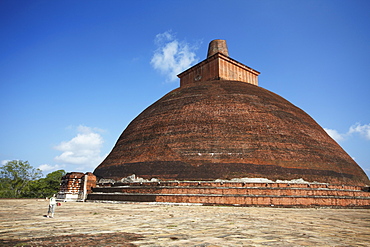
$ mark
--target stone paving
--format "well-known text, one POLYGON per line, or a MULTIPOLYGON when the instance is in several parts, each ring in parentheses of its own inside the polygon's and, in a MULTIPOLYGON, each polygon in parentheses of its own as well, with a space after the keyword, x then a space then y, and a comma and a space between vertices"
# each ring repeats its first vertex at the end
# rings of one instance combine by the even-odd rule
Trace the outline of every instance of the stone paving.
POLYGON ((285 246, 370 246, 370 209, 280 208, 236 207, 154 204, 143 203, 131 204, 66 202, 56 209, 55 218, 49 218, 44 217, 47 211, 48 202, 44 200, 14 200, 0 199, 0 246, 172 246, 285 246))

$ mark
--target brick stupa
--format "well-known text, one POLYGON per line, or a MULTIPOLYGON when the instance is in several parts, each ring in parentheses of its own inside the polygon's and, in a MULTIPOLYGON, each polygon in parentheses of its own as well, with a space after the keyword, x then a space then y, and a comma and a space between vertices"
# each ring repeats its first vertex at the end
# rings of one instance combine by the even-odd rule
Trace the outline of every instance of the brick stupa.
MULTIPOLYGON (((149 180, 154 178, 165 183, 191 183, 197 180, 198 186, 202 183, 217 187, 212 181, 229 181, 239 179, 246 181, 259 178, 271 181, 278 187, 285 187, 277 184, 277 180, 290 181, 299 180, 309 183, 321 184, 325 189, 329 186, 353 186, 359 188, 370 184, 368 177, 350 156, 305 112, 278 95, 258 86, 258 78, 259 72, 229 57, 225 40, 215 40, 210 43, 206 59, 178 75, 180 79, 180 87, 170 92, 146 109, 131 122, 119 138, 112 151, 93 173, 99 178, 118 180, 132 175, 149 180)), ((199 199, 155 199, 143 195, 158 195, 165 192, 141 191, 134 190, 134 194, 142 193, 142 197, 123 197, 115 200, 128 200, 194 202, 205 202, 199 199)), ((215 204, 234 204, 226 199, 215 204)), ((238 203, 245 205, 255 204, 250 201, 245 201, 238 203)), ((294 201, 290 205, 300 205, 305 203, 294 201)), ((257 195, 261 192, 250 192, 252 197, 257 195)), ((110 200, 107 190, 104 199, 110 200)), ((316 202, 306 202, 307 205, 320 203, 316 202)), ((256 186, 271 187, 260 184, 256 186)), ((90 199, 99 198, 92 195, 90 199)), ((187 193, 201 193, 193 191, 187 193)), ((369 204, 368 200, 362 204, 369 204)), ((321 203, 329 205, 334 203, 321 203)))

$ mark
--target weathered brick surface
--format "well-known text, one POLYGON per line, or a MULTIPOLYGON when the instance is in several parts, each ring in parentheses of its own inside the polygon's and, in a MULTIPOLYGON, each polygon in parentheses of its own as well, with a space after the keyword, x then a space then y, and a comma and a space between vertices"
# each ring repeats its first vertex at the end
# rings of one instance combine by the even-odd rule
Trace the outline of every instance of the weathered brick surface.
POLYGON ((67 193, 73 193, 78 194, 83 188, 83 182, 85 174, 80 172, 70 172, 63 176, 61 180, 60 192, 67 193))
POLYGON ((216 39, 210 42, 208 50, 207 59, 197 64, 183 72, 178 75, 180 79, 180 87, 182 87, 193 83, 197 83, 209 81, 214 80, 235 80, 243 82, 250 83, 254 85, 258 85, 258 78, 259 72, 229 57, 228 48, 225 40, 216 39))
POLYGON ((189 84, 198 83, 214 80, 235 80, 248 83, 255 85, 258 85, 258 78, 259 72, 224 55, 220 53, 217 53, 212 56, 192 67, 178 75, 180 79, 180 85, 181 87, 189 85, 189 84))
POLYGON ((212 204, 233 205, 237 204, 245 206, 280 206, 287 207, 291 206, 300 207, 326 206, 331 207, 361 207, 370 208, 370 192, 366 192, 364 188, 356 186, 336 186, 325 184, 298 184, 276 183, 236 183, 222 182, 218 183, 214 182, 176 182, 154 183, 149 182, 145 183, 119 183, 106 186, 101 185, 93 189, 93 193, 88 195, 88 200, 99 201, 123 201, 156 202, 191 203, 212 204))
POLYGON ((89 172, 85 173, 77 172, 71 172, 66 174, 66 175, 62 177, 61 182, 60 189, 58 194, 57 199, 66 201, 71 200, 84 200, 85 194, 85 188, 87 194, 92 192, 92 188, 96 187, 97 182, 97 178, 93 173, 89 172))
POLYGON ((362 186, 370 183, 365 173, 356 163, 308 114, 281 97, 265 89, 245 82, 217 80, 193 84, 173 90, 145 110, 129 124, 106 159, 95 169, 94 174, 100 177, 118 179, 134 174, 145 179, 158 178, 164 180, 203 180, 226 179, 246 177, 260 177, 274 180, 278 179, 287 180, 302 178, 307 181, 314 181, 342 185, 357 185, 362 186))
POLYGON ((217 53, 220 53, 226 56, 229 56, 228 48, 226 40, 218 39, 214 40, 212 40, 209 44, 208 48, 207 57, 208 58, 212 56, 217 53))
POLYGON ((204 187, 200 188, 179 187, 169 187, 165 188, 161 187, 147 188, 138 187, 122 188, 116 188, 114 187, 108 190, 104 188, 98 188, 94 190, 95 192, 114 193, 132 193, 155 194, 205 194, 234 195, 267 195, 290 196, 356 196, 369 197, 370 195, 368 192, 355 191, 351 190, 331 190, 323 189, 319 190, 306 188, 307 189, 291 188, 283 188, 279 189, 275 188, 258 187, 252 188, 220 188, 214 187, 208 188, 204 187))
POLYGON ((88 172, 84 175, 87 175, 87 181, 85 181, 86 183, 87 192, 88 194, 92 192, 92 189, 96 187, 97 182, 97 178, 96 177, 93 173, 89 172, 88 172))

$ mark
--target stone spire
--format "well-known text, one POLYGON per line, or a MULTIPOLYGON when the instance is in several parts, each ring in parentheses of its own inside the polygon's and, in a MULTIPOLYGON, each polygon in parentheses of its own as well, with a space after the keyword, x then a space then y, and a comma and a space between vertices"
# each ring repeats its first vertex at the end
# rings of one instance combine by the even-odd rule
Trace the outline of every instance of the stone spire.
POLYGON ((221 53, 224 55, 229 56, 228 49, 226 42, 226 40, 216 39, 214 40, 212 40, 209 45, 208 50, 207 58, 208 58, 213 55, 217 53, 221 53))
POLYGON ((185 86, 192 83, 198 83, 208 81, 216 80, 220 80, 239 81, 249 83, 254 85, 258 85, 258 78, 259 72, 229 57, 228 49, 227 47, 226 40, 217 39, 210 42, 208 50, 207 59, 206 59, 183 72, 178 75, 180 79, 180 87, 185 86))

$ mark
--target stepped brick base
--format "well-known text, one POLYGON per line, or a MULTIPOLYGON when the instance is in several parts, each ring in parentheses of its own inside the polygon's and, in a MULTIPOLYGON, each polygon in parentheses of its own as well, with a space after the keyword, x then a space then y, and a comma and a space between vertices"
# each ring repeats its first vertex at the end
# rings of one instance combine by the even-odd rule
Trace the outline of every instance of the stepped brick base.
POLYGON ((179 203, 193 203, 207 205, 227 205, 250 206, 302 207, 349 207, 370 208, 370 193, 368 187, 338 185, 298 183, 254 183, 232 182, 170 182, 158 182, 99 184, 87 198, 88 201, 119 201, 142 202, 179 203))

